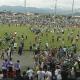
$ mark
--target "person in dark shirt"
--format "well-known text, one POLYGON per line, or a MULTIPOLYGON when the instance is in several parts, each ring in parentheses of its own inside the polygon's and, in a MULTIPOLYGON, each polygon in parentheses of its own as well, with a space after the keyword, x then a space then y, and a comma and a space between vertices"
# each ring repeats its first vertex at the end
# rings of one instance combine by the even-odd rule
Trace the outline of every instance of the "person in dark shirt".
POLYGON ((21 47, 23 46, 19 46, 18 50, 18 54, 21 55, 22 55, 23 48, 21 47))
POLYGON ((20 65, 20 61, 18 59, 17 61, 14 65, 14 69, 16 72, 16 76, 22 75, 21 74, 20 65))
POLYGON ((63 68, 61 72, 62 78, 62 80, 68 80, 68 72, 65 66, 63 66, 63 68))
POLYGON ((3 78, 7 78, 7 60, 6 58, 2 64, 2 68, 3 78))
POLYGON ((23 73, 23 80, 29 80, 29 78, 25 71, 23 73))
POLYGON ((5 60, 4 59, 4 56, 5 52, 3 48, 2 50, 1 59, 5 60))

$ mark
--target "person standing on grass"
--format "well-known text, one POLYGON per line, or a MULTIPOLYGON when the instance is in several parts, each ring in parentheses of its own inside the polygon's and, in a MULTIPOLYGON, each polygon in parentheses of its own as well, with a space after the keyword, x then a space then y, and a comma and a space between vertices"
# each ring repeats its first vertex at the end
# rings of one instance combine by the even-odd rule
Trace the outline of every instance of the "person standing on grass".
POLYGON ((14 49, 17 49, 17 44, 18 43, 14 42, 14 49))
POLYGON ((22 34, 20 44, 23 51, 24 45, 24 36, 22 34))
POLYGON ((13 48, 9 47, 7 52, 8 54, 8 58, 11 59, 12 57, 12 49, 13 48))
POLYGON ((21 42, 22 50, 24 47, 24 41, 21 42))
POLYGON ((28 36, 26 35, 25 37, 27 41, 28 37, 28 36))
POLYGON ((3 48, 1 54, 1 59, 5 60, 4 59, 5 50, 3 48))
POLYGON ((31 52, 33 48, 31 44, 30 44, 29 49, 31 52))
POLYGON ((21 44, 20 43, 18 50, 18 54, 21 55, 22 55, 23 48, 21 44))
POLYGON ((47 41, 45 45, 46 49, 49 49, 49 45, 47 41))

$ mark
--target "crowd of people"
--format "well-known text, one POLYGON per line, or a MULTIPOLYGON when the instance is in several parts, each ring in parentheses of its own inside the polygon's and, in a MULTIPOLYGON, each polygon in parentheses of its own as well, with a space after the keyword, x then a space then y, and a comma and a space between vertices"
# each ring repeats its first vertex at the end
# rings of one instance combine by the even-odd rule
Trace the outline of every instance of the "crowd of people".
MULTIPOLYGON (((21 56, 23 52, 25 44, 24 45, 25 38, 27 41, 28 36, 26 35, 25 37, 23 34, 20 36, 16 36, 17 34, 17 32, 11 33, 12 34, 5 33, 4 36, 4 41, 0 40, 0 46, 2 43, 6 43, 8 48, 6 49, 2 49, 1 56, 2 60, 3 58, 2 69, 0 73, 2 74, 2 79, 5 80, 8 78, 15 80, 80 80, 80 58, 79 53, 76 57, 76 55, 78 51, 77 48, 78 50, 77 42, 79 42, 80 38, 80 33, 78 30, 77 33, 74 37, 74 33, 75 29, 70 30, 68 27, 66 32, 66 29, 61 27, 65 25, 66 21, 65 22, 64 17, 60 17, 59 20, 56 16, 57 27, 54 27, 53 29, 54 20, 53 18, 49 16, 48 17, 42 16, 44 17, 34 16, 33 17, 29 17, 25 18, 24 17, 26 24, 30 24, 30 28, 29 28, 31 32, 35 35, 34 38, 35 43, 31 42, 30 46, 29 47, 29 52, 30 50, 33 54, 31 55, 34 55, 33 67, 30 66, 25 68, 27 68, 26 72, 21 70, 20 60, 17 60, 16 63, 14 62, 12 57, 13 51, 17 50, 18 47, 18 54, 21 56), (58 47, 54 47, 56 48, 51 47, 47 40, 46 41, 44 50, 41 50, 42 44, 41 46, 42 42, 41 37, 44 37, 45 34, 47 38, 48 37, 48 33, 52 33, 51 40, 50 38, 51 43, 55 43, 55 40, 57 43, 61 43, 62 44, 58 47), (65 34, 68 31, 66 40, 67 39, 71 45, 69 46, 65 45, 65 37, 64 32, 65 34), (5 52, 7 56, 7 58, 6 60, 4 56, 5 52), (42 26, 42 25, 46 25, 46 28, 42 26), (16 40, 16 38, 19 42, 19 46, 18 43, 16 40), (38 26, 34 28, 33 25, 38 26), (50 25, 51 25, 53 26, 50 27, 50 25), (61 19, 62 21, 62 22, 60 21, 61 19), (48 24, 49 26, 47 26, 48 24), (60 28, 60 24, 61 26, 60 28)), ((23 23, 22 17, 18 19, 21 20, 20 27, 23 23)), ((67 18, 68 23, 69 23, 70 19, 68 22, 68 18, 67 18)), ((10 26, 12 24, 9 24, 9 28, 10 26)), ((7 22, 9 21, 7 20, 6 20, 7 22)), ((69 24, 66 25, 70 26, 69 25, 69 24)), ((16 21, 15 23, 17 23, 16 21)))
MULTIPOLYGON (((70 35, 67 38, 72 44, 73 45, 69 47, 65 46, 61 46, 58 48, 49 48, 49 44, 47 43, 46 42, 45 49, 44 51, 40 50, 40 45, 33 44, 33 46, 30 46, 30 51, 32 51, 34 56, 33 67, 28 67, 26 71, 22 72, 20 65, 20 60, 16 60, 18 61, 15 63, 13 63, 12 58, 13 57, 6 57, 8 58, 4 60, 3 58, 2 69, 3 79, 10 78, 16 80, 76 80, 79 76, 80 78, 80 58, 79 56, 75 56, 76 53, 77 55, 77 47, 76 43, 73 43, 74 40, 78 41, 79 36, 78 34, 77 36, 78 38, 71 38, 70 35), (32 48, 34 47, 35 47, 33 51, 32 48), (72 48, 71 49, 71 50, 68 49, 72 48)), ((64 30, 62 29, 58 30, 58 29, 55 31, 57 35, 61 35, 59 34, 63 35, 64 34, 64 30)), ((58 36, 57 38, 57 42, 59 42, 62 37, 58 36)), ((35 41, 36 43, 39 39, 39 36, 35 37, 35 41)), ((19 55, 19 52, 21 56, 22 49, 20 48, 19 48, 18 53, 19 55), (20 52, 19 51, 20 49, 20 52)), ((22 42, 24 37, 23 36, 22 34, 21 38, 21 42, 22 42)), ((10 50, 11 49, 8 49, 9 51, 8 50, 7 56, 9 52, 10 55, 10 50)), ((23 47, 25 46, 21 43, 19 44, 23 47)), ((16 46, 14 46, 14 49, 16 49, 16 46)), ((13 46, 14 44, 16 42, 13 42, 13 46)), ((73 32, 70 33, 73 34, 74 30, 73 32)), ((54 40, 53 41, 54 43, 54 40)))
POLYGON ((33 67, 26 67, 26 71, 23 71, 22 73, 20 62, 20 60, 17 60, 16 63, 13 63, 13 62, 12 58, 3 60, 2 67, 3 80, 6 80, 8 78, 15 80, 80 80, 80 58, 77 57, 76 59, 74 55, 67 55, 66 56, 67 52, 64 48, 59 49, 60 50, 54 49, 44 51, 40 51, 38 47, 38 49, 34 51, 34 56, 33 67), (61 49, 63 50, 62 54, 63 54, 61 58, 58 57, 57 52, 58 54, 62 53, 60 51, 61 49))
MULTIPOLYGON (((51 30, 48 28, 40 27, 42 28, 38 27, 34 28, 35 27, 30 27, 30 33, 31 31, 33 35, 34 33, 34 36, 33 41, 35 42, 31 42, 31 39, 30 42, 29 47, 24 49, 26 50, 33 51, 38 48, 40 48, 40 50, 47 50, 51 48, 53 48, 53 46, 55 43, 56 42, 60 45, 55 48, 59 48, 60 46, 60 50, 62 46, 63 47, 67 49, 68 53, 72 53, 74 51, 75 51, 74 53, 77 53, 77 49, 79 49, 78 47, 78 43, 80 39, 80 33, 78 30, 75 36, 74 35, 73 33, 75 32, 75 29, 69 30, 71 29, 66 28, 68 29, 62 28, 58 28, 60 27, 55 28, 51 28, 51 30), (66 38, 70 44, 70 46, 69 46, 65 44, 66 38), (42 40, 43 37, 46 37, 46 40, 44 44, 41 43, 43 43, 42 40), (52 33, 51 38, 52 39, 48 39, 50 33, 51 35, 52 33), (68 32, 66 35, 66 36, 65 38, 65 33, 68 32)), ((5 52, 7 56, 9 58, 11 58, 11 57, 14 52, 12 51, 17 50, 18 50, 18 54, 21 55, 22 55, 24 48, 25 44, 24 44, 27 40, 29 36, 27 35, 29 34, 23 35, 25 34, 18 35, 18 32, 8 33, 6 32, 2 38, 0 38, 0 46, 4 47, 1 49, 1 58, 4 59, 5 52)))
POLYGON ((0 23, 7 24, 9 24, 10 27, 10 24, 16 24, 17 27, 17 23, 19 25, 20 23, 20 25, 24 24, 37 25, 43 26, 41 25, 50 26, 54 26, 52 25, 56 24, 56 26, 63 27, 61 26, 65 27, 65 25, 68 26, 78 26, 79 28, 80 23, 79 25, 80 21, 79 17, 77 18, 78 17, 73 17, 73 18, 70 16, 56 16, 56 17, 55 19, 54 15, 38 15, 40 14, 27 15, 27 12, 26 14, 20 13, 15 13, 8 12, 4 12, 0 13, 0 23))

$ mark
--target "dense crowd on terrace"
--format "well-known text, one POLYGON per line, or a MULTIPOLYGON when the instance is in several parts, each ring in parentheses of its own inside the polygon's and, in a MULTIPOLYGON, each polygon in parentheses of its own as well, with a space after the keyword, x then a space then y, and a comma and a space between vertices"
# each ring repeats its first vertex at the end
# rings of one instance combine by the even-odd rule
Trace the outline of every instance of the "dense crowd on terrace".
POLYGON ((23 14, 24 13, 17 13, 5 12, 1 12, 0 15, 0 23, 7 24, 20 24, 20 25, 24 24, 27 25, 25 24, 35 25, 44 26, 42 25, 49 26, 53 26, 55 24, 57 26, 61 27, 65 27, 65 25, 68 26, 78 26, 79 28, 80 24, 80 17, 78 16, 73 17, 69 16, 56 16, 56 17, 53 15, 46 15, 32 14, 28 15, 27 13, 23 14))

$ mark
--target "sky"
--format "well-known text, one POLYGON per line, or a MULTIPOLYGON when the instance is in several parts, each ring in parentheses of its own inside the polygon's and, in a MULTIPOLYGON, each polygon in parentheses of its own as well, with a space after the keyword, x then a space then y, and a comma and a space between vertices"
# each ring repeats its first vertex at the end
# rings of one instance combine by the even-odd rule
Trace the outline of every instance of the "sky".
MULTIPOLYGON (((45 8, 54 8, 55 2, 55 0, 26 0, 26 7, 32 7, 45 8)), ((0 0, 0 6, 4 5, 13 6, 24 6, 24 0, 0 0)), ((57 7, 66 8, 71 8, 72 6, 72 1, 74 0, 58 0, 57 3, 57 7)), ((74 4, 75 2, 74 8, 80 8, 80 0, 75 0, 75 1, 74 4)))

